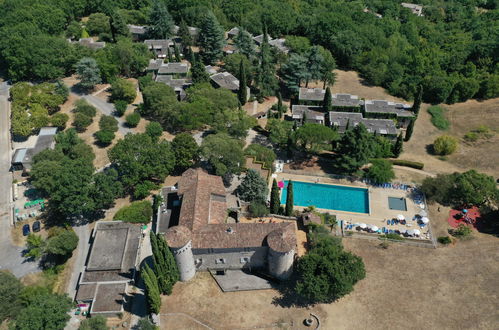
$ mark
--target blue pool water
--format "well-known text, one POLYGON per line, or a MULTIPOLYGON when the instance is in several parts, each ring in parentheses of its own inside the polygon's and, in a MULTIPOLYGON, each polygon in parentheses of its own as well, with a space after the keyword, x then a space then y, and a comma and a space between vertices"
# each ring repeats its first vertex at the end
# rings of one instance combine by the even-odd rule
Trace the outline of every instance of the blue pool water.
MULTIPOLYGON (((310 183, 297 181, 293 181, 293 185, 294 205, 306 207, 312 205, 318 208, 344 211, 362 213, 369 213, 369 203, 368 190, 363 188, 349 187, 344 186, 310 183)), ((281 198, 281 203, 285 205, 286 201, 288 181, 285 181, 285 187, 282 191, 281 198)))

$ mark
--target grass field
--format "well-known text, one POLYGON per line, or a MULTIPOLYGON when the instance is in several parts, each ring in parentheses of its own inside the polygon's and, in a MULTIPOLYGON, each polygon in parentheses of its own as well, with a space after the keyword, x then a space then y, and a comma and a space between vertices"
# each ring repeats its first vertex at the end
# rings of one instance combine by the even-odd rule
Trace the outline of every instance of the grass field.
POLYGON ((431 106, 427 108, 428 113, 430 113, 431 117, 431 123, 436 127, 441 130, 446 130, 449 128, 450 124, 448 120, 446 119, 445 114, 445 109, 440 106, 431 106))

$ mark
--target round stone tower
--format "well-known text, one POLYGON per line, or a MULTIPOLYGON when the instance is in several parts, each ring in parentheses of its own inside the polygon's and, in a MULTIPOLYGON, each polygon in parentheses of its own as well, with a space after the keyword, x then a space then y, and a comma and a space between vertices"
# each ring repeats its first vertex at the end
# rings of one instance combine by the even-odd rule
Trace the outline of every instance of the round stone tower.
POLYGON ((276 278, 280 280, 285 280, 289 278, 292 273, 296 243, 296 239, 292 225, 285 228, 280 228, 273 231, 267 236, 267 243, 269 247, 268 261, 269 273, 276 278))
POLYGON ((192 253, 192 235, 190 230, 184 226, 175 226, 168 229, 165 234, 165 238, 174 256, 180 275, 180 281, 187 281, 194 277, 196 271, 193 254, 192 253))

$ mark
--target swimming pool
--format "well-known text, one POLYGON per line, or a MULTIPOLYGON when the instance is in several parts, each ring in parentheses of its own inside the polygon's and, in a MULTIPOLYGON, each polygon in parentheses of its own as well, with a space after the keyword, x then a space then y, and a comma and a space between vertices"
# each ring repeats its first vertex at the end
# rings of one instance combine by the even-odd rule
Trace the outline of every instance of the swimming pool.
MULTIPOLYGON (((369 203, 368 190, 364 188, 349 187, 345 186, 331 185, 311 183, 297 181, 293 181, 293 189, 294 205, 306 207, 312 205, 318 208, 361 213, 369 213, 369 203)), ((282 191, 281 198, 281 204, 286 204, 288 181, 285 181, 285 187, 282 191)))

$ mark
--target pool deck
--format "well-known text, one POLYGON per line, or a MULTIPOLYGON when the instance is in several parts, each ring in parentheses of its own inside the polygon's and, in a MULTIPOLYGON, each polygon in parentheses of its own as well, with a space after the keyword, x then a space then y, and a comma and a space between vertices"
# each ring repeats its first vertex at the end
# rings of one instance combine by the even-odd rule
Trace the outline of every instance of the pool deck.
MULTIPOLYGON (((332 179, 332 178, 284 173, 277 173, 276 181, 287 180, 326 184, 343 185, 353 187, 367 188, 369 192, 369 203, 370 213, 367 214, 316 208, 319 212, 325 212, 337 215, 338 220, 343 220, 344 224, 364 223, 374 225, 380 228, 385 227, 388 229, 396 230, 419 229, 421 232, 420 238, 429 239, 429 225, 425 226, 424 228, 420 229, 416 221, 412 221, 413 217, 420 212, 421 208, 416 204, 410 196, 410 192, 401 189, 385 188, 380 188, 369 185, 359 181, 352 182, 345 179, 332 179), (406 198, 407 211, 393 210, 389 210, 388 197, 406 198), (396 218, 399 213, 403 215, 407 221, 406 225, 399 224, 393 225, 387 225, 386 220, 396 218)), ((295 210, 302 210, 306 207, 295 206, 295 210)))

